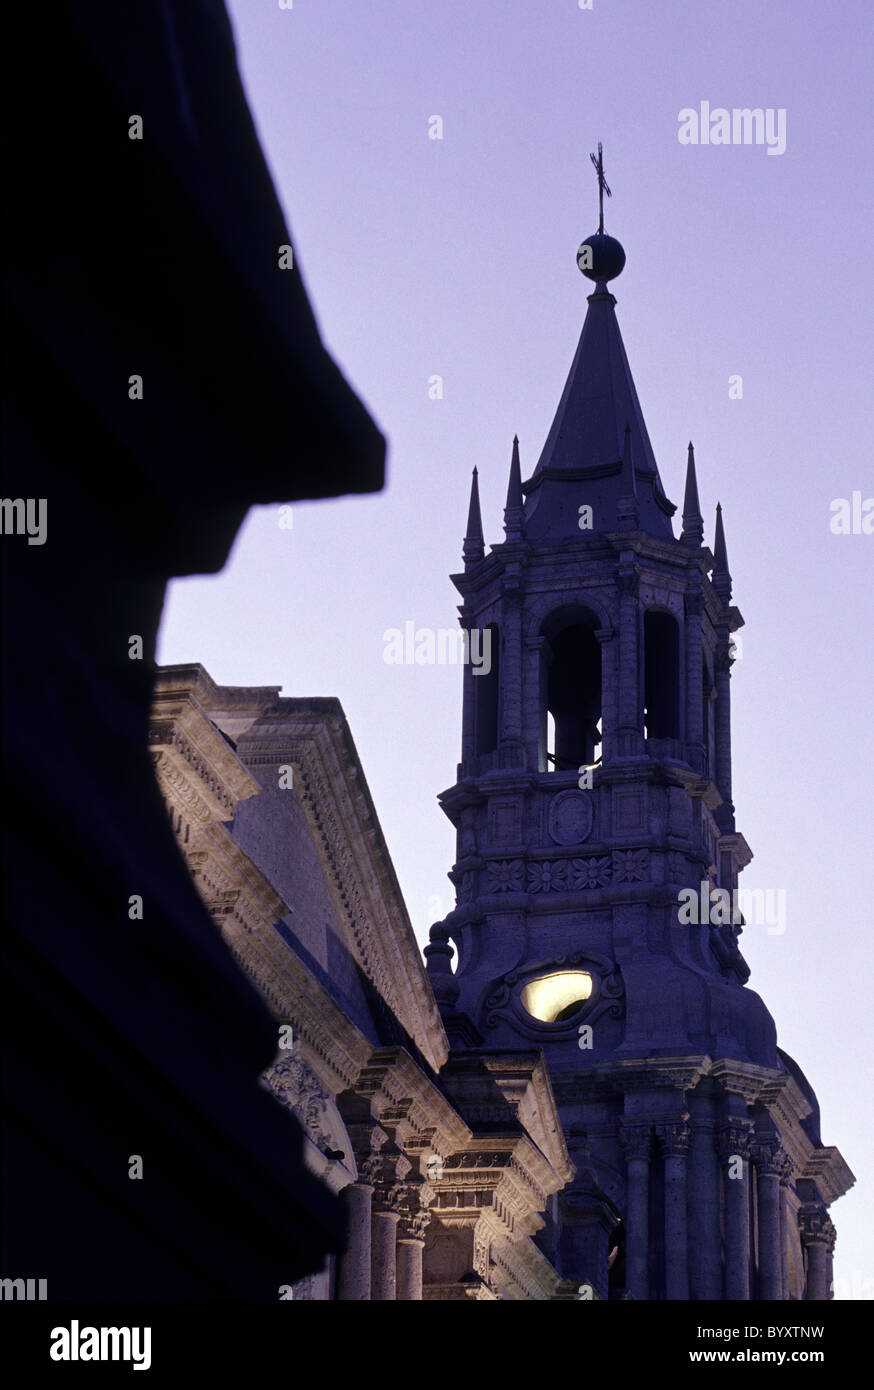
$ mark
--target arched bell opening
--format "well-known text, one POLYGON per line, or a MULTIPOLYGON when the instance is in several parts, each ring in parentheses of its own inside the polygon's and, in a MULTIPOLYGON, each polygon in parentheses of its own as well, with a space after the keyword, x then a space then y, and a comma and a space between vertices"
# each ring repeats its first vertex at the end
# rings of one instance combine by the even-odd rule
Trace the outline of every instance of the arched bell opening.
POLYGON ((574 771, 597 764, 601 758, 602 682, 601 648, 595 634, 601 624, 594 614, 584 609, 570 609, 554 614, 543 626, 543 662, 541 676, 541 771, 574 771))

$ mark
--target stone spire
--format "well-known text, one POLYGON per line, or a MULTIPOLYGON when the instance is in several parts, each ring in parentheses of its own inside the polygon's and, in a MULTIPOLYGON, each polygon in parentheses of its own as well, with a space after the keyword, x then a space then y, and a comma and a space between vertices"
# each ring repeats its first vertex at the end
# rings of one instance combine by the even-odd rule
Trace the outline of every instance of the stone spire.
POLYGON ((682 521, 681 543, 692 547, 700 547, 703 543, 703 518, 700 510, 693 443, 689 441, 682 521))
POLYGON ((478 470, 474 466, 472 474, 472 479, 469 510, 466 532, 463 544, 463 559, 466 567, 481 560, 484 555, 484 543, 478 485, 478 470))
POLYGON ((712 574, 712 580, 713 588, 725 604, 729 604, 732 594, 732 581, 728 566, 727 553, 723 523, 721 505, 717 502, 714 550, 714 564, 712 574))
POLYGON ((521 471, 518 436, 514 436, 508 487, 504 518, 505 537, 507 541, 517 541, 522 539, 524 534, 524 502, 522 490, 521 471))
POLYGON ((595 531, 604 533, 617 529, 617 500, 628 493, 623 480, 623 441, 626 424, 630 430, 638 496, 640 529, 660 538, 674 538, 670 519, 676 508, 665 496, 614 310, 616 301, 606 283, 622 272, 626 253, 616 239, 597 232, 582 243, 576 256, 582 273, 595 283, 575 357, 549 434, 532 478, 526 486, 526 539, 569 537, 577 533, 580 503, 592 505, 595 531))

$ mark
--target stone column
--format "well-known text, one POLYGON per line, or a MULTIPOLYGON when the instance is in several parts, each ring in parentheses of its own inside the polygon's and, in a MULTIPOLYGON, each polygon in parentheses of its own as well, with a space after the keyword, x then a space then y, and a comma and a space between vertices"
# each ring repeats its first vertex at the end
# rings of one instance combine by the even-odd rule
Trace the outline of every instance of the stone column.
POLYGON ((499 694, 500 706, 500 724, 499 743, 501 750, 501 766, 524 766, 525 756, 522 734, 523 721, 522 708, 523 667, 522 660, 522 599, 521 582, 517 576, 505 578, 502 605, 503 629, 503 664, 498 667, 501 689, 499 694))
POLYGON ((372 1215, 371 1252, 371 1301, 394 1301, 396 1297, 396 1236, 398 1221, 398 1212, 381 1204, 374 1208, 372 1215))
POLYGON ((369 1300, 371 1295, 371 1207, 373 1188, 369 1183, 355 1182, 343 1189, 343 1199, 347 1205, 348 1225, 347 1245, 339 1261, 337 1281, 337 1296, 339 1300, 348 1301, 369 1300))
MULTIPOLYGON (((470 776, 473 772, 476 753, 475 714, 475 680, 470 662, 464 662, 462 678, 462 743, 461 776, 470 776)), ((463 620, 463 626, 469 631, 470 616, 463 620)))
POLYGON ((721 1251, 719 1169, 714 1142, 713 1125, 710 1119, 692 1116, 688 1169, 688 1196, 690 1297, 694 1300, 722 1300, 722 1264, 721 1251))
POLYGON ((833 1277, 833 1257, 836 1240, 836 1231, 834 1225, 829 1221, 827 1224, 827 1230, 829 1238, 827 1249, 826 1267, 827 1271, 826 1275, 827 1281, 827 1299, 831 1300, 834 1298, 833 1277))
POLYGON ((749 1269, 750 1265, 749 1195, 750 1185, 749 1154, 751 1142, 750 1127, 740 1122, 722 1127, 717 1136, 717 1148, 723 1176, 725 1238, 725 1300, 730 1301, 748 1301, 750 1297, 749 1269))
POLYGON ((667 1300, 689 1300, 687 1213, 687 1154, 689 1139, 688 1126, 684 1120, 656 1126, 656 1133, 664 1161, 665 1257, 665 1290, 667 1300))
POLYGON ((780 1165, 780 1237, 781 1259, 781 1301, 789 1301, 789 1271, 787 1250, 791 1216, 790 1196, 793 1173, 792 1163, 784 1150, 780 1165))
POLYGON ((780 1210, 781 1202, 780 1171, 783 1155, 776 1137, 756 1139, 752 1152, 756 1170, 758 1234, 758 1298, 762 1301, 779 1301, 782 1295, 781 1236, 780 1210))
POLYGON ((357 1165, 357 1180, 343 1189, 343 1198, 347 1205, 348 1221, 347 1245, 339 1261, 336 1286, 338 1299, 342 1301, 371 1300, 372 1226, 372 1201, 375 1180, 380 1170, 380 1151, 389 1139, 387 1133, 372 1120, 352 1120, 347 1117, 346 1123, 357 1165))
POLYGON ((651 1135, 649 1127, 629 1126, 621 1130, 620 1136, 625 1152, 627 1171, 626 1254, 626 1276, 629 1290, 636 1301, 649 1300, 649 1181, 651 1146, 651 1135))
POLYGON ((830 1296, 828 1269, 828 1259, 830 1251, 834 1244, 834 1228, 823 1205, 810 1203, 803 1206, 799 1214, 799 1223, 802 1241, 807 1257, 807 1277, 805 1298, 809 1301, 827 1301, 830 1296))
POLYGON ((616 688, 617 666, 616 634, 613 627, 595 630, 595 637, 599 644, 601 656, 601 692, 602 766, 615 755, 618 719, 618 693, 616 688))
POLYGON ((582 1279, 589 1284, 598 1298, 607 1300, 609 1288, 609 1256, 613 1234, 617 1226, 617 1215, 614 1209, 599 1199, 593 1192, 581 1188, 563 1192, 563 1214, 560 1247, 565 1267, 578 1270, 582 1279))
POLYGON ((395 1145, 380 1152, 378 1170, 375 1174, 371 1230, 371 1301, 395 1301, 397 1286, 397 1233, 403 1180, 413 1167, 408 1159, 395 1145))
POLYGON ((690 764, 700 773, 704 771, 705 747, 703 716, 703 686, 702 682, 703 648, 701 619, 703 608, 703 596, 699 588, 685 593, 685 617, 686 687, 684 740, 689 747, 690 764))
POLYGON ((729 654, 727 637, 720 641, 720 645, 715 655, 715 682, 717 695, 715 721, 715 740, 716 758, 715 781, 726 802, 731 802, 732 785, 731 764, 730 674, 732 659, 729 654))
POLYGON ((397 1291, 396 1296, 399 1301, 422 1301, 422 1277, 424 1240, 416 1240, 401 1234, 399 1229, 397 1251, 397 1291))
POLYGON ((546 760, 547 743, 545 658, 549 648, 545 637, 526 638, 523 643, 523 707, 522 714, 523 728, 526 732, 526 763, 528 767, 541 771, 550 771, 550 765, 546 760))
POLYGON ((643 733, 641 720, 642 702, 640 686, 640 639, 638 603, 639 577, 632 563, 622 563, 616 575, 620 596, 619 649, 618 683, 619 687, 618 738, 620 754, 631 755, 639 751, 643 733))
POLYGON ((428 1205, 435 1195, 433 1188, 419 1178, 403 1184, 399 1200, 399 1221, 397 1235, 397 1299, 401 1301, 422 1301, 423 1256, 425 1232, 430 1220, 428 1205))

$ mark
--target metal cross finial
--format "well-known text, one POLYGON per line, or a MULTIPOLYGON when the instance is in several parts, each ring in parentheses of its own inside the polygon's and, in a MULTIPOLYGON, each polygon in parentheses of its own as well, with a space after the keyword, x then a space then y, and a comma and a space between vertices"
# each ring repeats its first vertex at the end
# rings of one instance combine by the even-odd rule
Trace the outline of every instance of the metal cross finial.
POLYGON ((605 192, 608 198, 613 196, 604 176, 602 144, 599 140, 597 158, 594 153, 590 154, 590 158, 597 172, 599 189, 599 207, 600 211, 599 226, 599 235, 604 233, 604 220, 603 201, 605 192))

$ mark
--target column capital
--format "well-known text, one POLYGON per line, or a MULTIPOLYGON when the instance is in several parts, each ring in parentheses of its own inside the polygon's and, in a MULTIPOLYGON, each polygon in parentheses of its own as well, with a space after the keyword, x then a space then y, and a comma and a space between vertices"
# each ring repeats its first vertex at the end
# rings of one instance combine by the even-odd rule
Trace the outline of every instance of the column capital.
POLYGON ((655 1134, 663 1157, 667 1158, 674 1157, 683 1158, 687 1156, 690 1134, 689 1124, 684 1120, 679 1120, 655 1125, 655 1134))
POLYGON ((836 1238, 836 1230, 823 1205, 810 1203, 803 1205, 799 1212, 798 1221, 802 1244, 806 1247, 817 1245, 824 1245, 831 1253, 834 1249, 836 1238))
POLYGON ((758 1175, 764 1177, 777 1177, 782 1179, 785 1165, 790 1162, 784 1148, 776 1136, 754 1136, 751 1147, 751 1155, 758 1175))
POLYGON ((629 1162, 634 1159, 643 1159, 649 1162, 652 1152, 652 1134, 650 1126, 636 1125, 623 1125, 619 1135, 625 1154, 626 1161, 629 1162))
POLYGON ((431 1219, 431 1214, 428 1208, 436 1195, 435 1191, 427 1182, 420 1178, 413 1178, 400 1184, 398 1190, 398 1211, 399 1217, 398 1238, 403 1239, 424 1241, 426 1229, 431 1219))
POLYGON ((357 1183, 375 1187, 381 1171, 381 1152, 384 1146, 389 1143, 389 1137, 385 1130, 374 1121, 347 1123, 347 1131, 351 1139, 358 1172, 357 1183))
POLYGON ((392 1147, 388 1149, 382 1149, 378 1156, 374 1156, 370 1168, 374 1190, 373 1199, 373 1211, 400 1215, 400 1204, 405 1180, 412 1168, 410 1160, 398 1149, 392 1147))
POLYGON ((738 1156, 745 1160, 749 1158, 752 1146, 753 1127, 751 1122, 735 1121, 721 1127, 716 1131, 715 1138, 716 1151, 721 1161, 727 1160, 734 1156, 738 1156))

